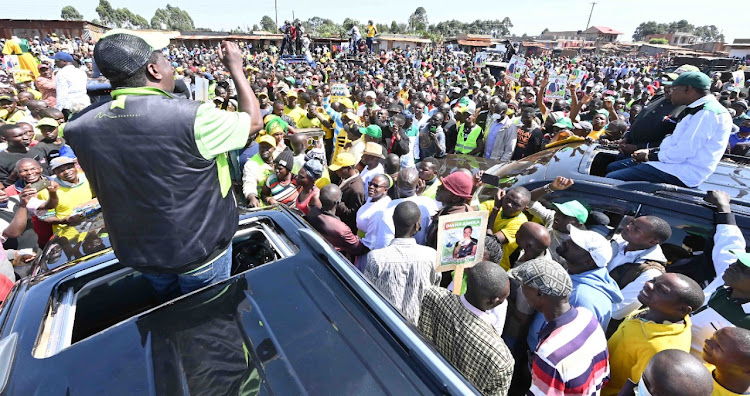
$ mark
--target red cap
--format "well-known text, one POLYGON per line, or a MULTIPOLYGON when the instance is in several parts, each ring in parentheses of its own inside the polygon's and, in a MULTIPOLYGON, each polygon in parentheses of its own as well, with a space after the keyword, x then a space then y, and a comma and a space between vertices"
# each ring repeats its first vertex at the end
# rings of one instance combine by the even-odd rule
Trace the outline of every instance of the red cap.
POLYGON ((460 171, 457 171, 445 177, 441 178, 442 185, 449 191, 460 198, 468 199, 472 197, 473 182, 472 178, 465 173, 460 171))

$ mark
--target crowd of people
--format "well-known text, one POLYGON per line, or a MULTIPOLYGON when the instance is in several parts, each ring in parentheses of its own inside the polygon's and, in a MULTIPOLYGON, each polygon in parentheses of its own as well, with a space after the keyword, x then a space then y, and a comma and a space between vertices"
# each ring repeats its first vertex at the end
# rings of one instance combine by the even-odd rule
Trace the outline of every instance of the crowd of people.
POLYGON ((0 178, 5 187, 0 194, 4 249, 0 259, 0 276, 12 284, 54 234, 63 235, 82 219, 76 208, 98 199, 115 252, 123 264, 143 271, 159 294, 184 293, 229 276, 230 240, 237 226, 237 203, 250 208, 281 204, 297 211, 337 250, 483 394, 588 395, 741 395, 750 392, 750 260, 725 193, 711 190, 704 199, 717 210, 712 259, 716 277, 706 285, 667 270, 668 261, 660 245, 672 236, 667 220, 654 216, 635 217, 615 236, 597 220, 601 217, 577 200, 551 204, 547 200, 576 182, 560 177, 539 189, 498 188, 494 199, 482 203, 471 200, 482 183, 482 169, 459 169, 442 176, 439 159, 451 153, 503 161, 521 160, 549 147, 584 142, 618 146, 620 155, 608 168, 608 177, 696 187, 708 178, 724 155, 747 156, 750 140, 747 92, 720 74, 709 76, 688 65, 663 74, 670 59, 632 56, 525 57, 527 72, 517 78, 503 72, 497 75, 439 46, 370 53, 376 30, 370 20, 363 49, 368 55, 351 62, 344 51, 312 50, 300 24, 284 22, 282 53, 304 53, 315 62, 288 62, 270 50, 225 42, 219 48, 175 46, 115 30, 97 42, 60 37, 8 38, 3 45, 9 51, 20 47, 26 74, 0 70, 0 178), (490 214, 483 249, 479 252, 470 228, 454 248, 454 257, 477 254, 483 259, 459 279, 436 270, 439 216, 484 210, 490 214), (102 73, 114 89, 111 103, 90 103, 85 84, 102 73), (585 76, 567 87, 565 98, 547 98, 550 77, 575 71, 585 76), (209 81, 209 103, 195 102, 197 78, 209 81), (460 281, 461 295, 450 293, 460 281))

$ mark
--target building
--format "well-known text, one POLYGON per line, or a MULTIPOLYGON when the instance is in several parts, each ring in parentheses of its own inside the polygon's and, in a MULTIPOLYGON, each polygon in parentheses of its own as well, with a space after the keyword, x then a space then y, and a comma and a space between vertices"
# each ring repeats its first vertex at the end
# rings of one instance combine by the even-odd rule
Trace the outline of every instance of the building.
POLYGON ((727 54, 725 46, 725 43, 721 42, 698 42, 700 43, 686 45, 685 47, 694 50, 699 51, 703 51, 719 55, 725 55, 727 54))
POLYGON ((5 38, 9 38, 13 36, 30 39, 36 37, 44 38, 48 34, 55 34, 60 37, 72 38, 77 37, 89 37, 95 41, 109 29, 104 26, 85 21, 49 20, 9 19, 0 19, 0 37, 5 38))
POLYGON ((695 35, 689 33, 679 32, 671 32, 673 33, 655 34, 645 36, 645 41, 648 42, 653 39, 663 39, 667 40, 669 45, 676 46, 685 46, 695 44, 699 41, 699 37, 695 35))
POLYGON ((380 34, 375 37, 374 44, 374 49, 377 53, 382 50, 406 49, 407 48, 424 47, 429 45, 433 42, 429 39, 416 36, 393 34, 380 34))
POLYGON ((654 44, 644 43, 639 50, 639 54, 644 54, 650 56, 658 56, 693 55, 706 55, 707 53, 703 51, 698 51, 690 49, 683 47, 675 46, 664 44, 654 44))
POLYGON ((539 41, 546 40, 557 41, 559 44, 558 48, 564 48, 574 46, 582 47, 593 46, 594 43, 613 43, 618 40, 618 36, 624 34, 609 27, 599 26, 592 26, 583 31, 544 31, 539 37, 539 41), (587 45, 586 42, 591 42, 592 45, 587 45))
POLYGON ((224 40, 233 40, 251 44, 257 48, 264 48, 275 44, 279 49, 283 39, 283 34, 275 34, 264 31, 256 31, 246 34, 231 34, 227 32, 192 31, 190 32, 183 32, 172 40, 172 44, 183 45, 190 47, 199 46, 216 47, 224 40))
POLYGON ((732 44, 725 44, 725 46, 729 52, 729 57, 740 58, 750 57, 750 39, 735 39, 732 44))

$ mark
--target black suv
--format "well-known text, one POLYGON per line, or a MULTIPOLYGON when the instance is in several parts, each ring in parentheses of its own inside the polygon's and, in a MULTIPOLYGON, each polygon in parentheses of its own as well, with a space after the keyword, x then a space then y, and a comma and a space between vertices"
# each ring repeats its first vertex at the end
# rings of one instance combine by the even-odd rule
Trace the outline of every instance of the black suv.
POLYGON ((30 276, 16 284, 0 310, 0 393, 11 395, 119 395, 309 394, 332 395, 373 394, 476 394, 476 390, 432 348, 404 318, 364 280, 358 271, 302 220, 285 208, 274 207, 242 213, 234 240, 232 278, 162 304, 157 300, 140 272, 120 265, 111 248, 100 214, 87 220, 77 235, 54 238, 34 264, 30 276))

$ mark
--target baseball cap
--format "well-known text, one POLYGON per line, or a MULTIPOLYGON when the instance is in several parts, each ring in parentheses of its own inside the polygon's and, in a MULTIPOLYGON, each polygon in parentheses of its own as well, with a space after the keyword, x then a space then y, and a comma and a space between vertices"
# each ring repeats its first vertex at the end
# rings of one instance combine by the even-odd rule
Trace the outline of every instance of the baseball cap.
POLYGON ((468 199, 472 197, 473 180, 470 176, 463 172, 457 172, 459 171, 451 173, 450 175, 441 178, 441 182, 444 187, 453 194, 461 198, 468 199))
POLYGON ((59 60, 69 62, 74 62, 74 59, 69 53, 61 51, 56 53, 53 58, 55 60, 59 60))
POLYGON ((4 100, 11 101, 13 100, 13 97, 9 95, 0 95, 0 100, 4 100))
POLYGON ((376 95, 374 91, 368 91, 365 93, 365 97, 376 98, 376 95))
POLYGON ((50 165, 50 169, 54 171, 57 168, 68 164, 75 163, 75 159, 68 157, 64 157, 60 156, 62 157, 57 157, 52 159, 49 164, 50 165))
POLYGON ((38 66, 38 68, 39 70, 44 69, 49 69, 50 67, 50 65, 46 63, 40 63, 38 66))
POLYGON ((579 129, 590 133, 593 129, 593 127, 591 123, 587 121, 582 121, 573 123, 574 129, 579 129))
POLYGON ((734 250, 730 250, 730 252, 734 254, 741 263, 748 267, 750 267, 750 254, 743 250, 735 249, 734 250))
POLYGON ((157 32, 140 32, 124 29, 113 29, 103 35, 94 47, 94 59, 101 73, 108 78, 122 78, 131 76, 147 63, 153 52, 160 50, 169 45, 169 38, 157 32))
POLYGON ((382 146, 379 144, 375 142, 370 142, 366 143, 365 148, 363 152, 363 155, 368 155, 380 158, 385 158, 382 153, 382 146))
POLYGON ((747 102, 743 100, 738 100, 731 105, 734 106, 739 106, 743 108, 744 108, 745 111, 747 111, 749 107, 747 102))
POLYGON ((588 218, 588 211, 578 200, 572 200, 567 202, 561 203, 553 203, 553 205, 562 213, 567 216, 574 217, 582 224, 584 224, 588 218))
POLYGON ((553 124, 554 127, 562 128, 567 129, 574 129, 574 127, 572 121, 567 117, 562 117, 553 124))
POLYGON ((673 81, 677 79, 680 75, 686 72, 700 72, 700 69, 695 66, 687 64, 684 64, 673 71, 673 72, 664 74, 665 77, 668 77, 669 80, 663 82, 664 85, 671 85, 673 81))
POLYGON ((260 91, 262 92, 259 92, 257 96, 259 97, 263 96, 268 97, 268 94, 266 92, 260 91))
POLYGON ((371 125, 365 128, 360 128, 359 131, 361 134, 370 136, 374 138, 378 139, 382 138, 382 130, 378 125, 372 124, 371 125))
POLYGON ((574 243, 588 252, 598 267, 601 268, 606 267, 609 262, 612 258, 612 247, 605 237, 594 231, 589 231, 581 230, 571 225, 568 225, 568 229, 570 234, 570 238, 574 243))
POLYGON ((672 87, 679 86, 688 86, 700 89, 706 90, 710 89, 711 81, 709 77, 705 74, 701 72, 687 72, 680 74, 680 76, 672 82, 672 87))
POLYGON ((321 161, 316 158, 313 158, 308 160, 304 163, 303 167, 308 174, 315 180, 320 179, 324 171, 323 165, 322 165, 321 161))
POLYGON ((540 257, 528 261, 518 268, 514 275, 521 281, 521 283, 538 290, 545 295, 557 297, 568 297, 572 291, 572 281, 566 270, 558 263, 550 259, 544 257, 540 257))
POLYGON ((59 123, 54 119, 49 117, 46 117, 37 122, 37 127, 43 126, 58 127, 59 127, 59 123))
POLYGON ((296 90, 291 90, 287 93, 287 97, 293 97, 297 98, 298 96, 298 94, 296 90))
POLYGON ((335 172, 336 171, 341 168, 355 165, 356 161, 354 156, 349 153, 339 153, 336 157, 331 165, 329 165, 329 169, 335 172))
POLYGON ((274 147, 276 146, 276 140, 271 136, 267 134, 264 134, 259 136, 256 140, 258 144, 262 143, 266 143, 274 147))

